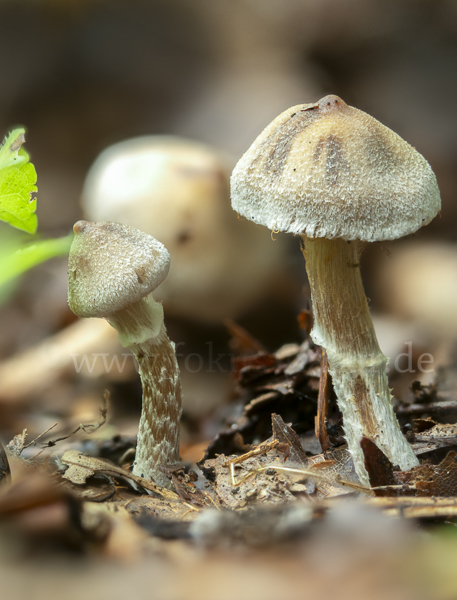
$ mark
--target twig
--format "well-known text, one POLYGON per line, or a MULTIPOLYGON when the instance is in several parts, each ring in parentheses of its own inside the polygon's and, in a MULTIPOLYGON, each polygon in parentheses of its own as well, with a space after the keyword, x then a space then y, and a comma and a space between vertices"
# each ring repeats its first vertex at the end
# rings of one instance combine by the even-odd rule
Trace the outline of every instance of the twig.
POLYGON ((100 413, 101 417, 98 423, 94 423, 84 424, 80 423, 76 429, 66 436, 61 437, 53 440, 49 440, 47 443, 43 445, 43 449, 55 446, 58 442, 68 439, 80 431, 82 431, 87 434, 92 434, 103 426, 106 422, 108 410, 110 394, 106 389, 104 393, 103 404, 100 409, 100 413))
POLYGON ((397 414, 404 415, 419 415, 425 413, 429 413, 433 414, 449 410, 457 410, 457 400, 450 400, 446 401, 442 401, 420 404, 414 404, 403 406, 398 406, 396 409, 397 414))
MULTIPOLYGON (((308 469, 295 468, 291 467, 287 467, 274 463, 254 469, 237 481, 234 474, 234 466, 232 462, 230 465, 231 475, 231 479, 233 487, 237 487, 238 486, 254 475, 267 470, 271 468, 277 470, 306 476, 312 479, 320 479, 325 481, 330 479, 327 475, 308 469)), ((337 483, 344 487, 348 487, 355 490, 366 493, 371 493, 371 488, 344 480, 338 476, 336 479, 337 483)))
POLYGON ((33 445, 36 445, 36 442, 41 438, 47 433, 58 425, 58 423, 55 423, 47 429, 36 437, 35 439, 26 445, 23 446, 23 449, 25 449, 33 445))
POLYGON ((319 441, 323 453, 330 449, 330 443, 326 425, 328 410, 329 388, 329 383, 328 362, 326 353, 324 349, 322 349, 321 370, 321 374, 319 384, 317 415, 315 422, 315 433, 316 437, 319 441))
POLYGON ((262 442, 262 443, 252 450, 244 454, 230 460, 226 462, 223 466, 226 467, 230 465, 234 465, 243 462, 248 459, 260 455, 265 455, 268 451, 277 447, 280 443, 275 438, 274 440, 262 442))

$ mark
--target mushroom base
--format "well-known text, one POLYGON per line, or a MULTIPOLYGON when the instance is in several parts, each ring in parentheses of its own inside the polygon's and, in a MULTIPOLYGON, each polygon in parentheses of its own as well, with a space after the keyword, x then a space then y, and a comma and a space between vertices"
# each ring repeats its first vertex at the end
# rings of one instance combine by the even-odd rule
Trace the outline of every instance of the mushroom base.
POLYGON ((420 463, 401 432, 393 407, 386 371, 387 359, 380 350, 369 311, 360 273, 359 262, 361 247, 360 242, 335 239, 309 238, 303 235, 303 250, 310 285, 314 315, 314 324, 311 336, 314 342, 326 349, 330 373, 343 417, 345 436, 353 459, 356 472, 362 484, 370 486, 360 442, 363 436, 372 439, 394 465, 398 465, 403 470, 408 470, 420 463))
POLYGON ((118 332, 121 343, 132 351, 138 362, 143 391, 142 412, 138 431, 136 455, 133 470, 134 474, 155 482, 164 487, 171 487, 169 479, 159 470, 158 465, 172 465, 180 462, 179 448, 180 428, 179 424, 182 411, 182 402, 181 383, 174 345, 168 338, 163 320, 162 306, 150 297, 131 305, 127 312, 121 311, 108 319, 118 332), (148 336, 143 335, 148 331, 148 336))

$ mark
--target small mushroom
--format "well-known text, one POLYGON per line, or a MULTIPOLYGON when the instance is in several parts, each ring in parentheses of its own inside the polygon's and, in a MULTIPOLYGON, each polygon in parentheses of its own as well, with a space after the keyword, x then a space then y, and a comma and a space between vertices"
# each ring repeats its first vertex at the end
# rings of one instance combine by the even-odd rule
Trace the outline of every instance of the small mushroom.
POLYGON ((179 372, 173 343, 168 338, 164 324, 162 305, 154 300, 150 294, 167 276, 170 261, 168 252, 164 246, 151 236, 129 226, 109 222, 95 223, 79 220, 74 226, 75 237, 70 250, 69 263, 69 306, 78 317, 104 317, 117 331, 120 343, 131 350, 137 359, 143 388, 143 401, 133 473, 169 488, 169 480, 158 468, 159 464, 174 464, 179 462, 179 422, 181 414, 181 386, 179 372))
POLYGON ((370 438, 394 464, 406 471, 419 462, 403 436, 394 413, 386 372, 387 359, 380 351, 360 276, 359 260, 364 243, 398 238, 414 232, 431 221, 440 209, 440 195, 435 176, 427 161, 399 136, 367 114, 348 105, 336 95, 328 95, 316 103, 292 107, 276 118, 259 136, 237 164, 232 175, 232 206, 240 214, 271 229, 301 235, 311 291, 314 313, 313 341, 326 349, 334 386, 344 421, 345 436, 362 484, 369 484, 360 443, 362 436, 370 438))
POLYGON ((210 323, 217 323, 228 317, 235 318, 264 298, 274 278, 283 265, 286 247, 283 239, 271 240, 268 232, 251 223, 237 219, 230 206, 229 185, 230 161, 214 148, 195 141, 173 136, 157 135, 133 138, 110 146, 99 155, 87 175, 82 196, 84 215, 90 221, 115 221, 139 228, 163 242, 173 258, 169 276, 154 294, 155 299, 163 302, 167 314, 210 323))

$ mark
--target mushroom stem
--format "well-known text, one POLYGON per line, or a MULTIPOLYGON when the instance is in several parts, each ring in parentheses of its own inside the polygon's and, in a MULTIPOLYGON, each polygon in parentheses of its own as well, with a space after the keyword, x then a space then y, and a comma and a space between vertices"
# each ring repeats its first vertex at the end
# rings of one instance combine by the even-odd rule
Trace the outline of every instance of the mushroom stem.
POLYGON ((387 359, 382 353, 378 344, 360 274, 359 259, 362 248, 360 242, 340 239, 310 238, 303 236, 303 250, 311 291, 314 315, 314 325, 311 334, 313 341, 327 351, 329 369, 344 422, 345 435, 354 463, 356 472, 362 484, 369 485, 369 478, 364 463, 364 458, 360 443, 363 436, 371 439, 384 453, 394 465, 398 465, 403 470, 407 470, 419 464, 410 446, 402 434, 393 409, 386 371, 387 359))
POLYGON ((136 455, 133 470, 134 474, 154 481, 164 487, 170 487, 169 479, 158 468, 159 464, 168 465, 178 463, 180 459, 179 452, 179 423, 182 411, 181 400, 181 386, 178 366, 173 343, 169 340, 164 323, 162 305, 149 296, 109 316, 108 321, 118 332, 120 343, 131 350, 138 362, 143 391, 142 412, 139 427, 136 455))

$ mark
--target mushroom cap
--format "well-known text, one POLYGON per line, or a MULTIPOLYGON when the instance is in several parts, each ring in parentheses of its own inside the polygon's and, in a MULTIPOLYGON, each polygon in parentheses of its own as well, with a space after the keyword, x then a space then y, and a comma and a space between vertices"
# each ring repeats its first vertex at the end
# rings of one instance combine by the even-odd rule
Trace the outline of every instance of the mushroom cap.
POLYGON ((155 299, 163 302, 167 314, 207 322, 219 322, 227 317, 235 318, 258 302, 272 286, 275 276, 283 267, 288 240, 281 238, 273 242, 267 230, 237 217, 230 204, 229 178, 234 162, 212 147, 195 141, 173 136, 151 135, 125 140, 105 149, 96 160, 87 175, 82 197, 84 217, 90 221, 115 221, 139 228, 162 241, 172 256, 172 262, 168 278, 153 294, 155 299))
POLYGON ((164 245, 151 236, 129 226, 110 222, 93 223, 79 220, 73 227, 75 236, 71 246, 69 257, 69 292, 68 297, 71 310, 80 317, 107 317, 146 296, 158 286, 166 277, 169 269, 170 259, 169 254, 164 245))
POLYGON ((219 205, 223 205, 228 187, 227 160, 212 148, 202 143, 170 135, 148 135, 125 140, 108 147, 98 156, 87 175, 82 194, 82 203, 85 215, 92 221, 112 220, 128 224, 156 235, 150 228, 160 228, 165 231, 177 228, 176 221, 183 228, 183 215, 187 215, 191 221, 199 204, 203 204, 205 213, 209 212, 212 220, 220 219, 219 205))
POLYGON ((295 106, 282 113, 262 132, 236 165, 231 178, 232 206, 238 213, 255 222, 271 229, 318 238, 340 238, 351 240, 373 241, 395 239, 414 232, 431 221, 440 209, 441 199, 435 176, 428 162, 411 146, 391 130, 366 113, 349 106, 336 95, 328 95, 316 103, 295 106))

